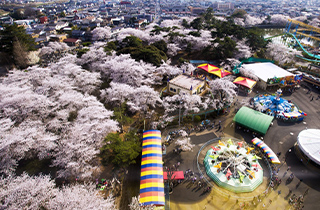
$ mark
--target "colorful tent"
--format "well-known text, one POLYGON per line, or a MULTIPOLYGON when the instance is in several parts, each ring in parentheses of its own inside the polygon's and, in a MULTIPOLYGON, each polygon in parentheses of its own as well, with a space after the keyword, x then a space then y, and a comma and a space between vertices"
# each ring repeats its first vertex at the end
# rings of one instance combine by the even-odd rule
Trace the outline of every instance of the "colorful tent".
POLYGON ((250 89, 251 89, 255 86, 256 82, 256 81, 253 80, 245 77, 240 77, 236 78, 233 82, 234 84, 238 84, 246 87, 250 89))
POLYGON ((161 132, 158 130, 148 130, 143 133, 142 152, 141 170, 140 189, 140 204, 143 206, 150 205, 161 206, 165 206, 164 188, 163 175, 162 153, 161 142, 161 132))
POLYGON ((223 77, 231 74, 231 72, 221 69, 218 69, 220 70, 210 72, 210 73, 215 75, 221 78, 223 78, 223 77))
MULTIPOLYGON (((182 179, 183 181, 184 177, 184 172, 182 171, 174 171, 171 177, 171 179, 176 180, 180 180, 182 179)), ((168 178, 167 176, 168 172, 163 172, 164 180, 167 180, 168 178)))
POLYGON ((252 139, 252 143, 260 148, 265 152, 263 153, 266 153, 268 157, 273 164, 280 164, 280 162, 278 158, 275 154, 264 142, 257 138, 253 138, 255 139, 252 139))
POLYGON ((218 67, 211 64, 208 64, 207 63, 199 65, 196 67, 204 70, 208 72, 209 73, 211 73, 215 71, 218 71, 219 69, 218 67))

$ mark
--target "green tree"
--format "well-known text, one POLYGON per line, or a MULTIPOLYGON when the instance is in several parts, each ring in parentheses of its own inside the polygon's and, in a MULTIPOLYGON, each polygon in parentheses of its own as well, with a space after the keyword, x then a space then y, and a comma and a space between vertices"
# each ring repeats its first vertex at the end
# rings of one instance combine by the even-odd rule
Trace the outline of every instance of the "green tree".
POLYGON ((5 25, 5 29, 2 31, 0 31, 0 52, 6 53, 8 56, 8 60, 22 68, 26 67, 21 63, 25 63, 20 59, 27 61, 27 52, 33 50, 34 50, 35 44, 34 39, 26 33, 25 27, 21 27, 16 24, 12 24, 14 25, 5 25))
POLYGON ((123 39, 122 43, 126 44, 123 46, 125 47, 142 47, 142 40, 137 37, 133 36, 128 36, 124 39, 123 39))
POLYGON ((66 15, 64 11, 63 10, 60 14, 60 17, 66 17, 66 15))
POLYGON ((204 19, 207 24, 209 24, 212 18, 213 18, 213 12, 214 14, 213 9, 214 8, 209 7, 203 15, 204 19))
POLYGON ((265 48, 269 42, 265 40, 260 29, 256 28, 251 28, 247 33, 247 42, 246 42, 252 49, 256 51, 257 50, 263 48, 265 48))
MULTIPOLYGON (((162 60, 166 61, 167 57, 165 52, 167 49, 166 43, 163 40, 155 43, 151 45, 143 45, 142 40, 134 36, 127 36, 122 42, 122 46, 123 47, 118 50, 117 49, 117 54, 130 54, 132 58, 138 61, 142 60, 148 63, 151 63, 157 66, 159 66, 162 64, 162 60)), ((173 33, 177 33, 175 32, 170 32, 173 33)))
POLYGON ((23 9, 18 9, 16 10, 12 13, 10 15, 11 17, 17 20, 25 19, 24 18, 24 14, 25 10, 23 9))
POLYGON ((184 20, 183 18, 182 22, 182 26, 185 28, 189 28, 190 26, 185 18, 184 20))
POLYGON ((119 122, 121 130, 121 133, 123 130, 123 125, 124 125, 132 123, 133 119, 131 118, 127 115, 128 111, 127 105, 125 101, 124 103, 120 104, 119 106, 114 108, 114 119, 118 121, 116 122, 119 122))
POLYGON ((203 18, 201 17, 197 17, 199 18, 194 19, 190 24, 191 27, 199 31, 200 30, 203 28, 203 18))
POLYGON ((148 63, 151 63, 155 65, 155 66, 159 66, 162 64, 162 60, 166 61, 167 59, 167 57, 165 53, 154 46, 150 45, 152 46, 148 46, 140 48, 136 48, 136 49, 131 51, 130 53, 132 58, 133 58, 138 61, 142 60, 148 63))
POLYGON ((104 47, 104 51, 107 52, 111 52, 112 50, 116 50, 117 49, 117 45, 118 45, 117 41, 110 41, 112 42, 108 42, 106 46, 104 47))
POLYGON ((231 17, 236 18, 244 18, 247 13, 245 10, 241 9, 236 9, 231 16, 231 17))
POLYGON ((135 130, 130 132, 124 135, 123 139, 121 138, 119 133, 110 133, 104 140, 104 144, 105 145, 100 148, 100 155, 102 162, 102 164, 106 165, 111 163, 115 165, 117 167, 126 167, 130 165, 136 163, 136 159, 139 155, 141 151, 141 143, 139 140, 140 138, 135 134, 135 130))
POLYGON ((201 33, 198 31, 192 31, 187 34, 190 35, 191 35, 195 37, 201 37, 201 33))
POLYGON ((158 41, 152 44, 154 46, 165 53, 168 51, 167 44, 164 40, 159 40, 161 41, 158 41))

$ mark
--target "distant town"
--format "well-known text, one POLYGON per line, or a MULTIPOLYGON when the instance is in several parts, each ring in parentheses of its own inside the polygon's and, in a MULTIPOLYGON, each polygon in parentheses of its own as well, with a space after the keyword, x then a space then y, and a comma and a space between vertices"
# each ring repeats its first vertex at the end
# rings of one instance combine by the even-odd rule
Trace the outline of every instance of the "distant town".
POLYGON ((58 3, 57 1, 24 1, 13 0, 9 1, 1 1, 0 6, 0 13, 2 16, 0 19, 0 27, 4 24, 16 24, 25 26, 27 33, 31 35, 39 46, 43 43, 50 41, 64 41, 70 45, 77 45, 79 41, 92 41, 92 35, 90 31, 96 27, 101 27, 108 26, 112 27, 112 35, 116 34, 121 28, 126 28, 130 27, 138 29, 151 22, 188 16, 196 16, 205 12, 207 8, 212 7, 215 15, 227 17, 234 13, 237 10, 243 10, 250 16, 262 18, 277 14, 288 16, 292 18, 302 16, 312 19, 319 16, 320 12, 319 2, 315 1, 254 1, 245 0, 231 1, 162 1, 84 1, 74 1, 72 0, 58 3))

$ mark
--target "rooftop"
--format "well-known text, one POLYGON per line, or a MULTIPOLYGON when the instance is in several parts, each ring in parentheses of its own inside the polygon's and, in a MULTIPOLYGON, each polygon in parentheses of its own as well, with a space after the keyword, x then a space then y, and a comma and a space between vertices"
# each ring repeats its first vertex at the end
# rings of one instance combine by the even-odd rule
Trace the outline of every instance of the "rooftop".
POLYGON ((190 89, 191 86, 195 88, 202 84, 205 81, 198 78, 183 74, 176 77, 169 81, 169 83, 170 83, 185 89, 190 89))
POLYGON ((258 77, 262 80, 262 81, 267 82, 267 80, 275 77, 280 78, 288 76, 293 76, 295 75, 278 66, 274 64, 269 62, 264 62, 266 63, 262 63, 244 64, 241 66, 245 68, 245 69, 250 70, 258 77))

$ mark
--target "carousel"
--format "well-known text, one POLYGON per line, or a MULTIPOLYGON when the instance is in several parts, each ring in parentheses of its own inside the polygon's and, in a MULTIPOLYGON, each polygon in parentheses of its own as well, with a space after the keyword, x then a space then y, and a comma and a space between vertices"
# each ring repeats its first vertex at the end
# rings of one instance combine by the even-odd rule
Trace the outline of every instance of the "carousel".
POLYGON ((212 145, 210 150, 209 148, 204 159, 204 164, 206 171, 207 175, 219 186, 228 190, 236 193, 251 192, 257 188, 263 181, 263 170, 259 162, 261 158, 252 152, 253 148, 248 146, 245 142, 235 139, 229 139, 224 141, 220 140, 216 145, 212 145))

